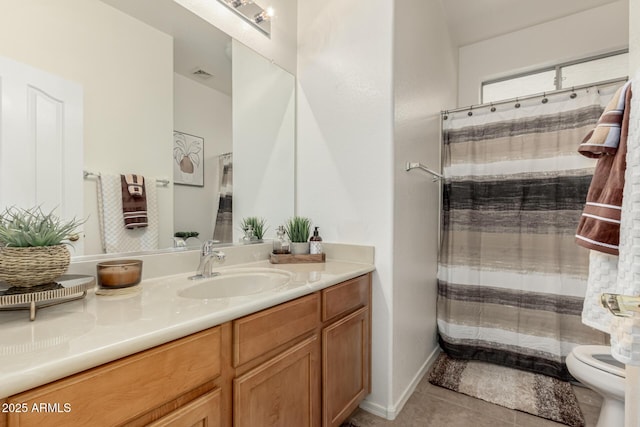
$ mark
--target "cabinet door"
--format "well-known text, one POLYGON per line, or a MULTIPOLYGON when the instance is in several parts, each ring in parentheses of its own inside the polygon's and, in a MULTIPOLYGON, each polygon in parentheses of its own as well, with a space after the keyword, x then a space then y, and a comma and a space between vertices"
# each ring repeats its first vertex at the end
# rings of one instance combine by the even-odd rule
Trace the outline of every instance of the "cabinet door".
POLYGON ((320 361, 319 357, 320 347, 318 336, 314 335, 234 380, 234 427, 320 427, 320 361))
POLYGON ((357 407, 368 391, 369 385, 369 359, 370 355, 369 346, 369 322, 368 307, 363 307, 357 311, 328 326, 323 329, 322 353, 323 367, 323 427, 339 426, 357 407))
POLYGON ((199 426, 206 427, 221 427, 221 394, 220 389, 216 389, 179 408, 162 418, 150 424, 149 427, 195 427, 199 426))

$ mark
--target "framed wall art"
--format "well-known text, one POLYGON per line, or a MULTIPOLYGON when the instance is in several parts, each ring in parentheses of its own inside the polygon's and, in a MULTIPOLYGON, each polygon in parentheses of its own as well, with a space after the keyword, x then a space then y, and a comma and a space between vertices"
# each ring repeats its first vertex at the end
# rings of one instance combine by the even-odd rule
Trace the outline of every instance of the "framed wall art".
POLYGON ((175 184, 204 187, 204 138, 178 131, 174 131, 173 156, 173 179, 175 184))

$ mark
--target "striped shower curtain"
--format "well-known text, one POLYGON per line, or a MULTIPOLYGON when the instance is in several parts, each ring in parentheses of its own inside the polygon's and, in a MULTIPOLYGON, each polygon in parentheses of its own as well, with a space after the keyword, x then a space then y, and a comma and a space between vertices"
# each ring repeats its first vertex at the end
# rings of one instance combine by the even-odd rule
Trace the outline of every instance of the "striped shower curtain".
POLYGON ((214 225, 213 239, 222 243, 232 242, 232 218, 233 180, 232 153, 226 153, 219 156, 219 191, 218 196, 219 200, 217 213, 214 225))
POLYGON ((514 104, 502 105, 494 112, 488 107, 450 114, 443 122, 443 170, 445 177, 443 192, 442 242, 438 270, 438 326, 440 346, 452 357, 485 361, 548 375, 565 380, 570 378, 564 359, 574 346, 580 344, 604 344, 604 334, 581 324, 581 314, 588 270, 588 251, 574 244, 574 234, 585 201, 595 162, 576 153, 578 144, 593 127, 614 90, 592 88, 575 92, 577 96, 563 93, 520 102, 519 109, 514 104))

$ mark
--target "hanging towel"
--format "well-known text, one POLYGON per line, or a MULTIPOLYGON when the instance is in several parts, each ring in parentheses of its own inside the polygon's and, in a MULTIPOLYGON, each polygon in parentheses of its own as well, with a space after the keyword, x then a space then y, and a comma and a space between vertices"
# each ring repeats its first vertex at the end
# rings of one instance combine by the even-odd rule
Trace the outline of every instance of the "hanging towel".
POLYGON ((607 105, 603 113, 599 119, 594 130, 588 133, 580 145, 578 151, 583 155, 593 158, 600 158, 605 154, 610 154, 615 155, 620 143, 622 131, 622 125, 626 109, 628 118, 628 104, 631 96, 627 97, 630 86, 629 81, 617 90, 613 97, 607 105))
MULTIPOLYGON (((631 173, 640 174, 640 165, 635 172, 635 168, 631 163, 627 166, 628 159, 633 155, 632 150, 638 151, 640 157, 640 147, 633 147, 639 143, 633 143, 633 138, 628 137, 628 132, 631 116, 640 109, 632 107, 633 101, 631 87, 631 82, 627 82, 616 94, 605 110, 614 103, 614 100, 619 99, 623 89, 625 102, 620 122, 619 132, 615 130, 615 124, 611 127, 613 134, 618 134, 620 138, 617 152, 612 153, 610 149, 600 151, 608 154, 600 157, 594 173, 593 186, 598 173, 606 173, 607 168, 615 173, 608 181, 606 176, 597 180, 602 186, 600 194, 605 193, 609 194, 620 193, 614 197, 620 200, 617 218, 619 222, 615 227, 609 227, 610 231, 615 228, 616 232, 615 239, 610 241, 611 245, 616 246, 615 251, 592 250, 590 254, 588 280, 582 314, 582 323, 604 332, 610 333, 610 327, 613 317, 600 303, 600 295, 605 292, 622 293, 627 284, 620 277, 619 265, 621 260, 627 256, 629 242, 625 243, 628 231, 625 231, 625 220, 629 228, 630 216, 624 213, 631 208, 632 200, 628 198, 631 173), (621 167, 624 161, 625 168, 622 175, 615 167, 621 167), (626 152, 624 158, 619 158, 623 150, 626 152)), ((576 241, 583 246, 585 241, 577 237, 576 241)), ((587 198, 588 203, 592 194, 590 188, 587 198)), ((592 154, 599 151, 592 148, 592 154)), ((583 226, 584 213, 580 225, 583 226)), ((600 141, 607 140, 601 137, 600 141)), ((611 208, 608 212, 615 211, 611 208)), ((636 292, 640 293, 640 288, 636 292)))
POLYGON ((156 181, 152 178, 146 178, 145 189, 147 204, 148 227, 127 230, 123 225, 122 182, 120 175, 108 175, 100 174, 98 181, 98 216, 104 253, 134 252, 158 249, 159 233, 159 226, 156 181))
POLYGON ((627 139, 631 94, 630 82, 626 82, 616 93, 605 109, 598 122, 595 129, 588 134, 580 145, 578 151, 587 157, 599 159, 589 188, 586 202, 576 234, 576 243, 584 247, 612 255, 618 255, 619 247, 620 221, 625 178, 627 146, 627 139))
POLYGON ((124 226, 128 229, 142 228, 148 226, 147 207, 146 195, 144 195, 144 179, 139 175, 121 175, 121 186, 124 226), (128 177, 137 177, 130 179, 128 177))
POLYGON ((144 197, 144 177, 140 175, 132 174, 125 174, 124 178, 127 184, 127 189, 129 194, 134 197, 144 197))
MULTIPOLYGON (((632 97, 630 107, 627 162, 627 170, 625 176, 625 183, 620 238, 620 253, 617 265, 617 286, 608 292, 630 295, 640 295, 640 149, 640 96, 632 97)), ((626 319, 609 315, 611 322, 610 326, 612 354, 615 358, 623 363, 636 366, 640 365, 640 350, 637 344, 640 340, 640 330, 637 320, 630 318, 626 319)), ((637 93, 637 84, 640 80, 640 69, 633 80, 637 93)))

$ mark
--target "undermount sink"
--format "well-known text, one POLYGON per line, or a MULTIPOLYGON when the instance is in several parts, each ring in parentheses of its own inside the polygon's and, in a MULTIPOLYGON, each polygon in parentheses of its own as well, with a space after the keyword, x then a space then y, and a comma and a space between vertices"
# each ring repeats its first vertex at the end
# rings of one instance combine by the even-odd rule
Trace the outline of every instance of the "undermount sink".
POLYGON ((182 297, 197 299, 211 299, 236 297, 252 295, 277 289, 286 285, 290 282, 293 275, 289 271, 265 268, 245 268, 222 271, 219 275, 208 278, 197 279, 193 285, 178 291, 178 295, 182 297))

